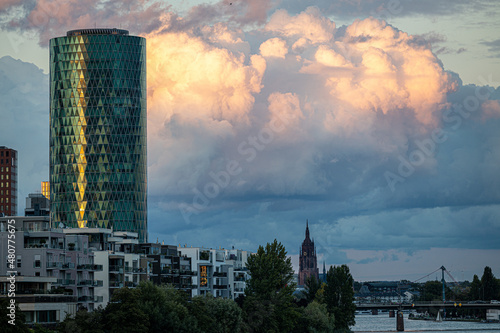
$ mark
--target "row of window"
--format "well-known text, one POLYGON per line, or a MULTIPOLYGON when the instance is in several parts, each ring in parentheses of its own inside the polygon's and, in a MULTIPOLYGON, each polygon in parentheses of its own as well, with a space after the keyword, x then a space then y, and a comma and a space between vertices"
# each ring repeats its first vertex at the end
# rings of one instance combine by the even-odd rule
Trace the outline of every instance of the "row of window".
POLYGON ((5 167, 5 171, 3 165, 1 168, 0 166, 0 172, 5 172, 3 171, 8 172, 9 172, 9 167, 7 167, 9 166, 5 167))
MULTIPOLYGON (((4 197, 0 197, 0 203, 4 203, 4 197)), ((9 197, 5 198, 5 203, 9 203, 9 198, 7 198, 9 197)))
MULTIPOLYGON (((3 188, 4 186, 4 182, 0 182, 0 187, 3 188)), ((9 187, 9 182, 5 182, 5 187, 9 187)))
POLYGON ((4 157, 4 153, 5 153, 5 156, 8 157, 9 157, 9 153, 11 152, 8 151, 0 151, 0 157, 4 157))
POLYGON ((14 159, 8 158, 6 159, 0 159, 0 164, 5 164, 10 165, 12 161, 12 165, 14 165, 14 159))
POLYGON ((0 212, 2 212, 9 211, 10 207, 9 205, 5 205, 7 206, 0 205, 0 212))

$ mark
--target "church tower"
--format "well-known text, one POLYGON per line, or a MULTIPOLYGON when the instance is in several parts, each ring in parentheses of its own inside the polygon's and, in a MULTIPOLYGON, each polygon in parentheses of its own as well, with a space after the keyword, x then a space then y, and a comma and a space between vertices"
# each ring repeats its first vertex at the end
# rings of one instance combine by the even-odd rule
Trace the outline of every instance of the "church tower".
POLYGON ((299 260, 299 268, 298 285, 304 285, 307 278, 312 275, 319 279, 319 270, 317 266, 317 262, 316 251, 314 243, 310 238, 308 225, 308 221, 306 219, 306 227, 305 238, 302 243, 299 260))

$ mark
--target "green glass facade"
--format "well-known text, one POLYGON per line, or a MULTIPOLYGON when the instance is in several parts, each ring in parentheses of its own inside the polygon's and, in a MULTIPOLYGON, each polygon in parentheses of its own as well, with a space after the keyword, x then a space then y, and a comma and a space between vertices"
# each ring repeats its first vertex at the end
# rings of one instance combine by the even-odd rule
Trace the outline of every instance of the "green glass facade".
POLYGON ((138 232, 141 241, 147 241, 147 213, 146 78, 146 41, 143 37, 129 36, 127 30, 111 29, 85 29, 69 31, 65 37, 50 39, 50 180, 51 220, 55 227, 61 222, 71 227, 111 228, 115 231, 127 231, 138 232))

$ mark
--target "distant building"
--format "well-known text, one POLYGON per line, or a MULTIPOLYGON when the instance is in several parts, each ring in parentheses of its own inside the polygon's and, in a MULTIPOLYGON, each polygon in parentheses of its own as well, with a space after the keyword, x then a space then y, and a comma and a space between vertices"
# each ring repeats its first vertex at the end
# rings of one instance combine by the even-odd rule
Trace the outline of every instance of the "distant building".
POLYGON ((144 243, 139 246, 141 246, 141 253, 146 255, 151 260, 149 263, 152 275, 151 280, 154 283, 158 285, 167 284, 172 285, 174 288, 185 291, 189 297, 191 297, 193 287, 192 278, 196 273, 191 270, 191 258, 181 254, 175 245, 165 245, 157 243, 144 243))
POLYGON ((50 216, 50 204, 49 199, 42 194, 38 193, 30 193, 26 199, 25 216, 50 216))
POLYGON ((17 161, 18 158, 16 150, 8 148, 4 146, 0 146, 0 216, 17 216, 17 161))
MULTIPOLYGON (((42 293, 42 289, 51 291, 55 289, 73 296, 77 307, 85 308, 91 311, 99 300, 95 297, 94 290, 97 286, 102 286, 102 280, 96 280, 94 274, 103 267, 94 264, 94 255, 88 248, 88 237, 76 235, 65 235, 61 229, 50 229, 50 221, 48 216, 17 216, 15 217, 0 217, 0 255, 4 263, 8 257, 8 240, 10 225, 15 226, 15 232, 16 257, 11 262, 7 261, 8 265, 4 264, 0 265, 0 277, 7 277, 9 271, 17 271, 18 275, 23 276, 24 282, 36 282, 38 278, 46 278, 40 280, 40 284, 35 283, 24 291, 26 295, 30 293, 34 295, 42 293), (50 284, 41 286, 46 282, 50 284)), ((35 322, 40 322, 36 316, 47 316, 49 323, 55 318, 63 320, 65 316, 63 312, 58 314, 54 317, 52 312, 42 312, 55 310, 49 307, 32 317, 35 322)))
POLYGON ((41 184, 41 192, 46 198, 50 200, 50 182, 48 181, 42 181, 41 184))
POLYGON ((310 237, 308 225, 308 221, 306 221, 306 225, 305 238, 302 243, 299 260, 299 268, 298 285, 304 285, 306 280, 309 276, 313 276, 319 279, 319 270, 317 266, 317 259, 315 246, 314 241, 310 239, 310 237))
POLYGON ((216 297, 229 298, 234 299, 243 294, 246 286, 246 282, 250 277, 249 273, 246 267, 246 263, 250 252, 241 250, 213 249, 199 247, 179 247, 178 250, 182 255, 191 258, 191 269, 194 273, 193 280, 192 296, 211 294, 216 297))

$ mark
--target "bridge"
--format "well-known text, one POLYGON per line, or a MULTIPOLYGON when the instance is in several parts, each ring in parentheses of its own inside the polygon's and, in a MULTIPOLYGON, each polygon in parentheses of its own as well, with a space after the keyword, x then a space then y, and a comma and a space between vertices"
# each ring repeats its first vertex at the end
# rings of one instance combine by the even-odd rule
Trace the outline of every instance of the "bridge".
POLYGON ((434 308, 445 309, 457 309, 461 308, 472 309, 500 309, 500 304, 480 303, 472 303, 450 302, 441 303, 439 302, 415 302, 417 303, 410 304, 406 303, 402 304, 386 304, 374 303, 356 304, 356 310, 394 310, 425 309, 434 308))
POLYGON ((442 271, 442 301, 423 302, 405 303, 394 303, 389 304, 379 303, 360 303, 356 304, 356 310, 360 311, 365 310, 372 310, 374 314, 378 312, 378 310, 389 310, 390 316, 396 317, 396 327, 397 331, 404 331, 404 319, 402 310, 418 309, 422 311, 428 311, 431 309, 438 309, 438 316, 442 310, 445 314, 446 312, 461 309, 482 309, 486 310, 491 309, 500 309, 500 302, 489 303, 482 301, 465 302, 455 301, 446 301, 445 292, 445 272, 456 284, 457 282, 444 266, 442 266, 433 272, 413 282, 414 283, 426 278, 440 270, 442 271), (395 314, 397 311, 397 317, 395 314))

